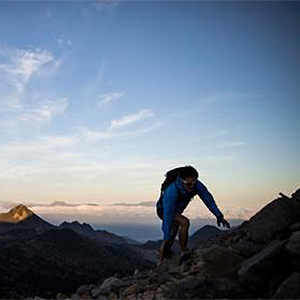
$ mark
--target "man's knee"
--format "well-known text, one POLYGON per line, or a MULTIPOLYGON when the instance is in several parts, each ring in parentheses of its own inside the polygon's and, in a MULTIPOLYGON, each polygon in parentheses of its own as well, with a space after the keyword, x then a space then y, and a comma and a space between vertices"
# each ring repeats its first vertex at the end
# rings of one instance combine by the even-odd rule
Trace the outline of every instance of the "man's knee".
POLYGON ((182 215, 181 215, 177 217, 176 220, 180 225, 180 226, 185 228, 189 228, 190 224, 190 223, 189 219, 182 215))

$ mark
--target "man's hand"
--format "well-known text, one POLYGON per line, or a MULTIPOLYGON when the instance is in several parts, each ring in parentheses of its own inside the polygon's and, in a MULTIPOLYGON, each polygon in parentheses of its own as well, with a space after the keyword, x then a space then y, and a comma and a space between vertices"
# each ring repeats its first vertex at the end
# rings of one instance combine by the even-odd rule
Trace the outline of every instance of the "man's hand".
POLYGON ((221 216, 217 218, 217 222, 218 226, 221 226, 222 224, 223 227, 230 228, 230 225, 228 221, 223 218, 225 217, 221 216))

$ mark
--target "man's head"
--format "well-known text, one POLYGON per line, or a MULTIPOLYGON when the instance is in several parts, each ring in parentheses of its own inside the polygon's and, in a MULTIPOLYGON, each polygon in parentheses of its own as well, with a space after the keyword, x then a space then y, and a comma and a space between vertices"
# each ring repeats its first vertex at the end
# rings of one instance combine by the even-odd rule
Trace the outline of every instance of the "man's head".
POLYGON ((191 166, 184 166, 180 171, 180 177, 183 184, 187 190, 192 190, 196 182, 197 182, 198 174, 197 170, 191 166))

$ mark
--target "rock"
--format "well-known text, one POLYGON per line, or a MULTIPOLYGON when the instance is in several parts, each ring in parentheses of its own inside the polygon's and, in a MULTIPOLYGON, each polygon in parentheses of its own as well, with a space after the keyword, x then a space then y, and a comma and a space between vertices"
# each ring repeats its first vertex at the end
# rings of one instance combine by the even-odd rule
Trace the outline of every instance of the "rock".
POLYGON ((92 295, 91 295, 90 291, 87 291, 85 292, 80 295, 80 299, 93 299, 92 295))
POLYGON ((90 291, 94 286, 95 285, 83 285, 79 287, 76 292, 78 295, 81 295, 85 293, 90 291))
POLYGON ((243 260, 243 258, 239 255, 231 248, 227 248, 219 246, 214 246, 207 249, 202 255, 202 259, 199 260, 203 262, 203 271, 202 273, 209 277, 223 276, 233 274, 239 270, 240 265, 243 260))
POLYGON ((131 295, 136 295, 139 291, 139 287, 137 283, 134 284, 126 289, 124 292, 124 295, 128 296, 131 295))
POLYGON ((172 276, 168 273, 170 272, 163 272, 159 273, 153 274, 149 276, 150 283, 155 284, 161 284, 166 282, 172 279, 172 276))
POLYGON ((300 189, 299 189, 292 194, 292 199, 297 200, 295 201, 300 201, 300 189))
POLYGON ((60 300, 69 299, 70 297, 62 293, 58 293, 56 297, 57 300, 60 300))
POLYGON ((300 257, 300 231, 296 231, 298 232, 294 232, 289 239, 287 244, 286 245, 286 250, 291 254, 300 257))
POLYGON ((300 222, 296 223, 294 223, 290 228, 292 232, 299 231, 300 231, 300 222))
POLYGON ((285 238, 289 235, 290 227, 293 223, 299 222, 300 216, 300 202, 296 201, 292 199, 278 198, 267 205, 251 218, 250 219, 247 225, 248 233, 249 237, 256 243, 266 244, 270 242, 274 239, 285 238))
POLYGON ((281 192, 279 192, 279 194, 282 198, 289 199, 290 199, 290 198, 281 192))
POLYGON ((252 257, 242 262, 240 270, 238 272, 239 280, 249 292, 260 297, 267 297, 268 293, 269 293, 268 288, 270 284, 274 284, 274 280, 286 276, 290 269, 291 261, 290 263, 286 257, 286 254, 284 250, 284 242, 279 240, 271 242, 272 243, 252 257))
POLYGON ((98 298, 101 293, 101 287, 99 286, 94 287, 91 291, 91 294, 93 298, 98 298))
POLYGON ((156 295, 156 292, 153 290, 149 290, 145 292, 139 296, 139 299, 144 300, 154 300, 156 295))
POLYGON ((133 278, 125 278, 127 279, 123 279, 118 282, 114 282, 116 283, 114 284, 113 289, 117 289, 129 287, 130 286, 137 282, 137 280, 133 278))
POLYGON ((187 299, 196 298, 198 297, 201 290, 203 291, 204 281, 203 279, 197 278, 193 276, 189 276, 187 277, 182 279, 177 283, 173 283, 168 290, 167 295, 168 295, 168 299, 187 299))
POLYGON ((249 241, 242 239, 240 239, 240 240, 231 246, 242 256, 248 258, 254 255, 262 249, 262 246, 259 245, 254 243, 253 241, 249 241))
POLYGON ((167 299, 214 299, 221 298, 223 299, 240 298, 240 299, 249 297, 242 289, 238 283, 228 278, 204 279, 197 278, 192 276, 183 279, 177 283, 174 283, 172 287, 170 288, 167 299))
POLYGON ((92 294, 95 298, 99 296, 101 294, 108 294, 113 288, 114 287, 121 283, 120 279, 117 278, 113 276, 104 280, 100 287, 97 287, 92 290, 92 294))
POLYGON ((81 298, 79 294, 75 293, 71 295, 71 300, 80 300, 81 298))
POLYGON ((118 294, 115 292, 111 291, 108 296, 108 299, 118 299, 118 294))
POLYGON ((272 298, 275 299, 300 299, 300 274, 299 272, 295 272, 283 282, 276 292, 273 296, 272 298))

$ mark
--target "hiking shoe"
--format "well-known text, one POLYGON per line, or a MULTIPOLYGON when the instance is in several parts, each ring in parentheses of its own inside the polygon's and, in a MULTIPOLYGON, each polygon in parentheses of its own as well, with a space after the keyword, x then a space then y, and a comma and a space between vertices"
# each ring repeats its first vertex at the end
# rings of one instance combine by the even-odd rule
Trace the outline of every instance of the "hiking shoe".
POLYGON ((191 258, 191 254, 192 254, 190 250, 185 250, 187 251, 182 252, 180 259, 180 264, 181 264, 187 261, 191 258))

